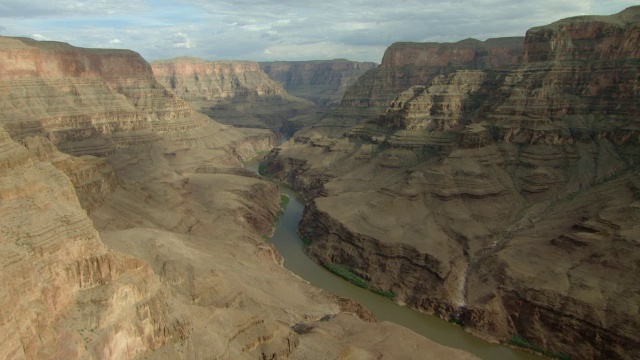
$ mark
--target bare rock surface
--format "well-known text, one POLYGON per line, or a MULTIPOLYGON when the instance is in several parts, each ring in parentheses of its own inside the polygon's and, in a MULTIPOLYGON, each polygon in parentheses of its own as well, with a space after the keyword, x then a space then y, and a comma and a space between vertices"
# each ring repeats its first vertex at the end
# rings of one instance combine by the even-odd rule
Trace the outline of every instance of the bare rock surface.
POLYGON ((366 73, 347 89, 339 107, 323 118, 314 131, 325 135, 340 136, 352 126, 370 120, 385 109, 397 94, 413 86, 428 86, 436 76, 448 74, 456 70, 471 69, 483 69, 506 66, 516 64, 523 53, 523 37, 489 39, 483 42, 475 39, 468 39, 453 43, 414 43, 404 42, 392 44, 385 52, 380 66, 366 73))
POLYGON ((322 109, 334 108, 339 105, 346 90, 364 73, 375 68, 377 64, 369 62, 358 62, 340 59, 332 60, 300 61, 287 61, 261 62, 260 67, 270 78, 281 83, 290 94, 312 101, 322 109))
MULTIPOLYGON (((156 61, 152 63, 153 72, 158 81, 191 104, 195 109, 222 123, 242 127, 268 128, 278 130, 289 125, 288 121, 300 115, 315 112, 315 105, 309 101, 290 95, 279 82, 273 80, 263 71, 258 63, 246 61, 207 61, 195 58, 181 57, 168 60, 156 61)), ((293 126, 292 131, 297 127, 293 126)))
POLYGON ((263 237, 271 233, 280 198, 277 186, 241 169, 239 163, 275 145, 273 132, 255 129, 238 129, 213 122, 155 81, 149 65, 131 51, 78 49, 67 44, 1 37, 0 42, 0 107, 0 287, 0 357, 6 359, 143 359, 210 358, 220 359, 349 358, 420 358, 424 356, 470 359, 469 354, 441 346, 398 326, 375 322, 362 307, 316 289, 283 268, 281 257, 263 237), (327 319, 306 335, 299 333, 301 323, 313 323, 327 319), (328 357, 336 348, 343 351, 328 357))
POLYGON ((305 213, 301 233, 312 241, 307 252, 320 262, 340 263, 375 286, 396 293, 396 301, 435 315, 462 320, 470 331, 485 337, 506 341, 517 335, 549 351, 577 358, 632 359, 640 346, 639 284, 635 276, 640 258, 636 221, 639 142, 638 138, 640 57, 637 51, 640 7, 632 7, 618 14, 604 17, 576 17, 528 30, 523 47, 497 51, 496 65, 513 65, 505 67, 480 66, 465 41, 452 45, 392 44, 381 66, 363 77, 347 91, 341 106, 371 110, 347 115, 300 134, 270 154, 267 171, 303 192, 312 201, 305 213), (521 63, 515 65, 514 52, 522 54, 521 63), (461 68, 449 66, 454 58, 461 68))

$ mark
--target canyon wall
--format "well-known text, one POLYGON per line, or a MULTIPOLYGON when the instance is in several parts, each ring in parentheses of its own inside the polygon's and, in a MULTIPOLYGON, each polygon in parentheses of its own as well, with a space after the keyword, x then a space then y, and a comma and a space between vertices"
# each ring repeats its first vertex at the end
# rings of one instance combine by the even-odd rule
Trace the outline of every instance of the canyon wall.
POLYGON ((636 305, 640 300, 635 277, 640 251, 634 219, 638 202, 638 184, 640 92, 640 60, 637 43, 640 26, 640 7, 633 7, 612 16, 571 18, 527 31, 523 49, 500 52, 496 63, 474 62, 473 53, 462 46, 436 51, 431 44, 392 44, 379 68, 364 75, 345 95, 342 105, 365 109, 358 121, 346 113, 345 122, 322 122, 328 130, 303 132, 270 154, 266 169, 272 175, 290 183, 312 200, 299 231, 312 242, 306 251, 321 263, 339 263, 369 281, 374 287, 393 292, 397 302, 462 323, 478 335, 505 341, 519 337, 560 357, 632 359, 640 343, 640 319, 636 305), (432 70, 421 72, 424 64, 434 65, 432 70))
POLYGON ((53 42, 40 43, 29 39, 1 37, 0 42, 0 85, 2 93, 0 100, 0 123, 15 140, 31 136, 45 136, 65 152, 77 155, 88 154, 104 156, 113 153, 117 148, 155 140, 158 134, 168 131, 197 129, 206 125, 206 118, 199 115, 186 103, 172 94, 154 80, 149 64, 138 54, 128 50, 97 50, 76 48, 66 44, 53 42))
POLYGON ((135 358, 162 359, 213 357, 219 359, 307 359, 355 352, 365 357, 384 356, 473 359, 472 355, 438 345, 396 325, 375 323, 363 307, 314 288, 282 267, 282 258, 264 238, 272 232, 280 198, 277 186, 242 168, 240 163, 275 145, 276 138, 272 131, 236 128, 220 124, 193 110, 189 105, 154 80, 150 65, 132 51, 80 49, 66 44, 0 37, 0 212, 3 220, 0 229, 0 326, 1 334, 0 357, 8 359, 112 359, 135 358))
POLYGON ((339 107, 329 115, 325 117, 319 125, 325 127, 325 133, 339 136, 350 127, 370 119, 385 109, 398 93, 412 86, 426 86, 436 76, 462 69, 483 69, 506 66, 516 64, 523 53, 523 37, 518 37, 489 39, 483 42, 473 39, 468 39, 453 43, 416 43, 404 42, 392 44, 385 52, 380 67, 366 73, 347 89, 339 107))
POLYGON ((358 62, 341 59, 332 60, 260 62, 260 67, 270 78, 282 84, 289 94, 311 101, 322 109, 338 107, 346 89, 354 83, 364 73, 375 68, 377 64, 370 62, 358 62))
POLYGON ((246 61, 207 61, 195 58, 183 57, 169 60, 157 61, 152 63, 153 72, 157 80, 189 103, 197 110, 222 123, 243 127, 269 128, 277 131, 289 120, 303 114, 315 112, 315 106, 309 101, 290 95, 281 84, 273 80, 263 72, 258 63, 246 61))

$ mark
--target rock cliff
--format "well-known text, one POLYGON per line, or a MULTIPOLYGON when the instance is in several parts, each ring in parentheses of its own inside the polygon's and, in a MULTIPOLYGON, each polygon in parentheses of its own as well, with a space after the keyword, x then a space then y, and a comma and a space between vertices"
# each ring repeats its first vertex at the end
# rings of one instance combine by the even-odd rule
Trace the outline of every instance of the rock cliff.
POLYGON ((300 232, 312 240, 307 252, 320 262, 340 263, 379 288, 395 292, 397 301, 442 317, 458 319, 478 335, 507 341, 521 338, 560 357, 632 359, 640 343, 640 318, 636 305, 640 300, 634 275, 640 254, 638 231, 633 221, 638 204, 637 165, 640 154, 637 119, 640 114, 640 59, 637 45, 640 22, 640 7, 633 7, 612 16, 571 18, 527 31, 520 63, 509 67, 490 67, 470 61, 472 52, 460 47, 434 54, 431 45, 391 45, 379 70, 367 73, 345 95, 342 106, 367 107, 360 125, 325 123, 331 134, 345 134, 341 137, 323 137, 321 132, 304 132, 270 155, 267 171, 291 183, 313 200, 306 212, 300 232), (434 70, 418 72, 426 61, 434 70), (386 110, 376 111, 385 102, 386 110), (363 94, 361 101, 353 94, 363 94))
POLYGON ((315 106, 309 102, 291 95, 285 91, 281 84, 271 79, 261 69, 259 63, 246 61, 207 61, 195 58, 184 57, 168 60, 152 62, 153 73, 158 81, 191 104, 194 108, 216 120, 233 126, 267 128, 278 130, 290 119, 302 114, 315 112, 315 106))
POLYGON ((309 100, 322 109, 334 108, 339 105, 345 91, 350 86, 364 73, 375 68, 377 64, 369 62, 358 62, 341 59, 333 60, 261 62, 260 67, 270 78, 281 83, 290 94, 309 100))
POLYGON ((161 347, 166 343, 186 338, 190 330, 181 316, 170 315, 163 311, 167 306, 167 296, 148 264, 141 260, 105 248, 92 222, 81 207, 72 183, 65 174, 24 147, 14 142, 4 130, 0 130, 0 184, 0 211, 3 220, 0 232, 2 250, 0 280, 2 287, 0 326, 3 335, 0 357, 7 359, 92 358, 118 358, 130 356, 161 347))
POLYGON ((462 69, 483 69, 516 64, 523 53, 523 37, 489 39, 483 42, 473 39, 468 39, 453 43, 395 43, 386 50, 380 66, 374 70, 367 72, 357 80, 355 84, 348 88, 338 109, 323 119, 319 125, 324 126, 329 133, 339 136, 351 126, 367 120, 384 110, 397 94, 412 86, 424 86, 429 84, 434 77, 462 69))
POLYGON ((262 237, 270 233, 279 205, 278 187, 239 167, 241 161, 273 146, 276 139, 270 131, 223 126, 196 112, 174 94, 155 81, 149 65, 131 51, 79 49, 66 44, 1 37, 0 42, 0 106, 0 212, 3 220, 0 229, 0 328, 2 335, 0 357, 8 359, 112 359, 135 358, 162 359, 213 357, 220 359, 293 358, 323 358, 328 347, 338 355, 354 352, 368 358, 401 354, 473 360, 472 355, 438 345, 397 326, 365 321, 349 313, 359 307, 310 286, 283 268, 281 256, 262 237), (308 330, 300 333, 298 323, 308 330), (317 321, 330 314, 327 321, 317 321))

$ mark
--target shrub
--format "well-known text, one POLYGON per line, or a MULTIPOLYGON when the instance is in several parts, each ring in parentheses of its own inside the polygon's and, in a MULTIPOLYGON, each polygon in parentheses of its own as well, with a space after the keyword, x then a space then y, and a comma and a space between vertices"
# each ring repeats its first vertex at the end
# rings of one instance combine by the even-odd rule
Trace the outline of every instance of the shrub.
POLYGON ((396 295, 392 291, 379 289, 372 289, 370 290, 377 294, 385 297, 392 300, 394 299, 396 295))
POLYGON ((281 193, 281 198, 278 211, 276 214, 274 221, 274 225, 278 223, 282 216, 283 216, 286 209, 290 200, 289 196, 282 194, 281 193))
POLYGON ((340 265, 333 263, 325 263, 324 267, 331 272, 354 284, 355 285, 365 289, 367 289, 375 293, 393 300, 396 295, 391 291, 374 288, 369 288, 369 282, 355 274, 346 268, 340 265))
POLYGON ((263 176, 267 174, 266 169, 266 163, 261 162, 258 167, 258 173, 263 176))
POLYGON ((459 326, 464 327, 465 325, 463 320, 458 317, 454 316, 451 316, 448 321, 451 323, 455 324, 459 326))
POLYGON ((562 360, 570 360, 569 356, 563 353, 554 352, 543 348, 537 345, 531 343, 523 337, 518 335, 515 335, 510 338, 509 343, 510 344, 518 347, 525 348, 544 355, 551 358, 556 358, 562 360))
POLYGON ((352 283, 357 286, 367 289, 369 284, 366 280, 358 276, 340 265, 333 263, 325 263, 324 266, 326 269, 339 276, 352 283))

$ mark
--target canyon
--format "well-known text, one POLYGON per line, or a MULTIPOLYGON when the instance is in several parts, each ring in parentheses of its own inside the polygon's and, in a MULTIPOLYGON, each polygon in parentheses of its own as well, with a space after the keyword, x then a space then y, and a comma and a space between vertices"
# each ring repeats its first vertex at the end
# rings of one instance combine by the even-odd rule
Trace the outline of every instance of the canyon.
POLYGON ((311 102, 291 95, 284 89, 282 84, 271 79, 261 69, 259 63, 246 61, 207 61, 195 58, 183 57, 174 59, 153 62, 152 67, 155 78, 163 85, 190 104, 200 112, 222 123, 239 127, 264 128, 279 131, 283 127, 291 129, 291 133, 297 129, 294 118, 315 112, 316 106, 311 102))
MULTIPOLYGON (((270 130, 234 127, 216 122, 195 108, 154 77, 152 66, 133 51, 78 48, 64 43, 0 36, 0 248, 0 325, 1 335, 0 359, 169 359, 192 358, 238 359, 371 359, 375 358, 476 359, 466 352, 442 346, 390 322, 376 322, 364 307, 313 287, 282 267, 282 258, 266 239, 272 231, 281 200, 278 186, 243 168, 241 163, 278 145, 277 135, 270 130)), ((221 90, 211 85, 189 83, 181 87, 212 93, 221 90)), ((237 87, 217 93, 224 97, 235 91, 242 97, 260 96, 237 87)), ((282 87, 276 84, 263 93, 277 93, 282 87)))
POLYGON ((639 220, 640 100, 640 6, 613 15, 574 17, 528 30, 525 37, 463 40, 455 43, 392 43, 379 64, 342 60, 291 62, 209 61, 185 57, 148 63, 135 51, 79 48, 64 43, 0 36, 0 286, 0 359, 187 359, 477 359, 474 355, 438 344, 396 324, 376 320, 364 306, 314 287, 283 267, 283 257, 268 240, 282 210, 279 186, 244 168, 242 163, 268 151, 262 170, 272 178, 289 184, 308 200, 299 230, 309 256, 320 264, 339 265, 397 303, 463 325, 466 331, 493 342, 505 342, 560 359, 633 359, 640 347, 639 284, 634 275, 640 267, 639 220), (281 146, 281 133, 291 138, 281 146))
POLYGON ((368 71, 376 68, 377 64, 370 62, 356 62, 343 59, 335 59, 333 60, 298 61, 261 62, 260 67, 270 78, 282 84, 286 91, 295 96, 311 101, 321 109, 331 109, 339 106, 345 92, 352 85, 363 75, 368 71))
POLYGON ((300 129, 312 126, 320 120, 325 112, 338 106, 346 89, 367 71, 375 68, 376 63, 358 62, 338 59, 325 61, 269 62, 258 63, 247 61, 207 61, 195 58, 182 57, 173 59, 152 62, 152 67, 156 80, 185 100, 200 112, 219 122, 238 127, 265 128, 290 136, 300 129))
POLYGON ((269 154, 264 168, 268 174, 291 185, 309 200, 299 231, 308 241, 307 253, 319 263, 341 265, 376 289, 391 292, 398 303, 463 324, 468 331, 491 340, 509 342, 543 351, 547 356, 584 359, 632 359, 640 347, 639 284, 634 275, 640 266, 638 235, 638 178, 640 94, 640 7, 635 6, 613 15, 574 17, 528 30, 524 38, 491 39, 484 42, 469 39, 453 44, 427 43, 399 43, 389 46, 379 67, 364 74, 346 91, 340 106, 269 154))

